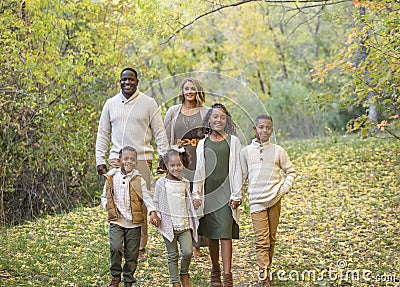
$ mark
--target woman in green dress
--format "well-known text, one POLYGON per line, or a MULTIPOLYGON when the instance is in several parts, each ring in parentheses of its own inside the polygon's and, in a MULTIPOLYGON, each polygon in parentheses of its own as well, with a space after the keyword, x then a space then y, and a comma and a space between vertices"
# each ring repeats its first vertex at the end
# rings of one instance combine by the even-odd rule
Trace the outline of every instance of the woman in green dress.
POLYGON ((226 108, 221 104, 214 104, 206 116, 203 123, 208 129, 207 136, 199 142, 196 152, 197 156, 196 172, 194 178, 193 196, 195 207, 197 207, 200 223, 198 230, 198 234, 209 238, 209 248, 212 265, 211 272, 211 286, 222 286, 219 259, 219 246, 221 243, 221 250, 223 269, 223 286, 233 286, 231 269, 232 259, 232 239, 239 239, 239 227, 237 223, 237 208, 241 203, 241 189, 242 179, 239 155, 241 145, 239 139, 234 135, 236 130, 235 125, 226 108))

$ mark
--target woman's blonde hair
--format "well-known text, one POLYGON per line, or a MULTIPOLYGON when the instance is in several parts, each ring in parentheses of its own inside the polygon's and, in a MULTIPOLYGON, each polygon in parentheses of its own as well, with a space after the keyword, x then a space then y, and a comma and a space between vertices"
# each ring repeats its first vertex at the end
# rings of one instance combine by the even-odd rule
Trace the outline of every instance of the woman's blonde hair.
POLYGON ((194 78, 188 77, 189 78, 185 78, 182 83, 180 89, 179 99, 182 104, 185 101, 183 89, 184 85, 188 82, 192 82, 194 85, 197 93, 196 94, 196 101, 198 106, 200 106, 204 103, 205 99, 205 94, 202 86, 200 82, 194 78))

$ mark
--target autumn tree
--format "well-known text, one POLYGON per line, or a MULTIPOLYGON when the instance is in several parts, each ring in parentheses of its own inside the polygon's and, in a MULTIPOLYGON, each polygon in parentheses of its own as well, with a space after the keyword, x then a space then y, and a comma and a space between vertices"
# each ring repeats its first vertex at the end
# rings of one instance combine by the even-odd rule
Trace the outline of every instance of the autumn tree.
POLYGON ((74 2, 34 0, 21 2, 12 0, 0 4, 0 60, 2 64, 0 68, 0 105, 2 109, 0 116, 0 145, 1 149, 0 190, 0 222, 16 223, 43 214, 65 211, 79 204, 96 203, 99 187, 94 166, 94 144, 98 120, 104 100, 118 91, 117 78, 122 67, 134 64, 145 75, 156 69, 147 63, 152 53, 147 44, 147 39, 162 33, 164 25, 158 30, 151 30, 151 23, 157 23, 163 12, 156 1, 136 1, 132 3, 120 3, 116 1, 97 1, 85 0, 74 2))
POLYGON ((374 134, 378 131, 383 131, 390 136, 400 139, 400 132, 399 87, 400 81, 399 74, 400 68, 398 50, 400 45, 399 34, 399 12, 400 6, 399 2, 363 1, 354 1, 354 27, 349 33, 345 48, 340 52, 332 62, 322 61, 316 66, 313 78, 323 84, 333 78, 338 80, 343 84, 339 90, 326 91, 315 100, 321 104, 337 101, 342 108, 349 109, 356 107, 363 108, 362 113, 354 116, 348 125, 348 131, 355 131, 360 130, 364 136, 374 134))
MULTIPOLYGON (((339 129, 343 126, 344 119, 338 124, 339 112, 335 109, 328 110, 329 117, 323 116, 316 105, 305 101, 316 87, 311 84, 312 75, 310 71, 314 62, 323 59, 330 59, 344 41, 346 29, 351 28, 352 4, 332 1, 327 5, 319 1, 303 1, 297 5, 291 1, 200 1, 195 10, 191 1, 186 4, 180 3, 179 10, 175 0, 172 8, 186 13, 176 15, 177 20, 170 25, 175 28, 175 32, 160 44, 165 48, 162 56, 161 70, 167 64, 169 76, 174 76, 177 71, 196 71, 209 71, 223 74, 239 81, 258 96, 263 105, 276 119, 277 130, 282 136, 305 137, 324 134, 326 125, 339 129), (332 16, 336 14, 340 14, 344 20, 340 23, 335 22, 335 29, 332 29, 332 16)), ((246 97, 228 88, 225 93, 231 96, 240 103, 246 102, 246 97)), ((248 113, 250 117, 257 113, 258 107, 249 108, 248 113)))

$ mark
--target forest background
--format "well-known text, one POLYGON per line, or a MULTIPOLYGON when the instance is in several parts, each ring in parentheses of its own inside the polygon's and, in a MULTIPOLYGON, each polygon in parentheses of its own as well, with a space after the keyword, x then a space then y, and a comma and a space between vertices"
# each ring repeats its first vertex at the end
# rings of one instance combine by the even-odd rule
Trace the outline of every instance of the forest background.
POLYGON ((78 206, 97 205, 102 180, 96 175, 94 149, 98 121, 104 101, 119 91, 119 74, 122 68, 132 66, 139 71, 140 89, 154 96, 165 112, 166 108, 175 103, 180 81, 185 75, 197 76, 207 74, 208 103, 232 99, 228 104, 246 139, 251 138, 250 117, 258 113, 260 106, 274 117, 276 141, 290 138, 337 137, 346 132, 358 132, 364 136, 389 137, 399 139, 399 16, 399 3, 395 1, 319 1, 171 1, 142 0, 126 2, 114 0, 48 1, 40 0, 18 1, 11 0, 0 3, 0 95, 0 158, 0 221, 2 225, 14 225, 43 215, 66 212, 78 206), (219 85, 221 92, 214 92, 219 85))

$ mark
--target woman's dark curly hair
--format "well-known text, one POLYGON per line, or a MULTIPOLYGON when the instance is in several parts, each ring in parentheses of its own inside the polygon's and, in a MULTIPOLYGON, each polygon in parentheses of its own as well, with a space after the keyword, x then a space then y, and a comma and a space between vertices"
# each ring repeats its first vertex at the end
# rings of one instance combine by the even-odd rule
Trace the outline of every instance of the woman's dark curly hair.
POLYGON ((163 156, 159 164, 159 167, 163 170, 167 171, 168 170, 167 166, 170 158, 172 155, 177 155, 179 156, 182 163, 185 168, 189 168, 188 167, 190 163, 190 155, 186 150, 184 147, 179 147, 179 149, 183 149, 185 151, 181 152, 177 149, 172 148, 167 151, 163 156))
POLYGON ((230 114, 224 105, 219 103, 215 103, 217 104, 212 105, 210 110, 207 113, 203 120, 203 125, 205 128, 205 134, 211 134, 212 130, 209 122, 211 115, 214 109, 222 109, 227 116, 227 122, 225 128, 225 132, 232 135, 236 135, 236 125, 233 120, 230 114))

